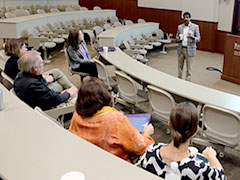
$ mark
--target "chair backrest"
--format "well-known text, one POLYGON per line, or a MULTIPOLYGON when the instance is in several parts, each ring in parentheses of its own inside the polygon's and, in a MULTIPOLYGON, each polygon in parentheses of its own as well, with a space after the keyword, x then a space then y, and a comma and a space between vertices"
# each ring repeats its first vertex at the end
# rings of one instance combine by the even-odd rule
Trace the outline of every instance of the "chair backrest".
POLYGON ((94 10, 102 10, 102 8, 98 6, 94 6, 93 9, 94 10))
POLYGON ((34 36, 38 36, 36 37, 40 36, 40 35, 39 31, 35 28, 31 28, 29 31, 30 34, 34 36))
POLYGON ((89 9, 85 7, 80 7, 80 10, 83 11, 87 11, 89 9))
POLYGON ((64 48, 64 51, 65 57, 67 61, 69 70, 71 71, 70 63, 70 59, 66 48, 64 48))
POLYGON ((40 107, 36 106, 34 109, 34 111, 35 111, 40 115, 45 118, 52 121, 58 125, 59 126, 63 127, 63 125, 61 125, 58 121, 47 114, 43 111, 42 110, 40 107))
POLYGON ((17 16, 13 13, 11 12, 7 12, 6 11, 5 16, 8 20, 10 18, 15 18, 17 16))
POLYGON ((114 27, 119 27, 123 25, 118 21, 115 21, 117 22, 114 22, 114 27))
POLYGON ((77 19, 75 20, 74 20, 76 24, 81 25, 83 25, 83 20, 81 19, 77 19))
POLYGON ((129 25, 134 24, 132 20, 125 20, 125 25, 129 25))
POLYGON ((40 31, 45 32, 51 32, 51 30, 47 25, 43 25, 39 27, 40 29, 40 31))
POLYGON ((16 9, 16 7, 11 6, 7 6, 6 9, 7 12, 14 12, 16 9))
POLYGON ((123 43, 126 49, 129 50, 131 49, 129 44, 128 41, 124 40, 123 43))
POLYGON ((116 76, 117 80, 117 85, 120 98, 124 99, 123 100, 132 104, 136 104, 137 102, 137 92, 138 92, 136 83, 133 79, 123 72, 119 71, 115 71, 116 76))
POLYGON ((116 16, 111 16, 110 19, 111 24, 115 24, 114 23, 119 21, 118 17, 116 16))
POLYGON ((140 18, 136 21, 139 23, 145 23, 147 22, 143 19, 140 18))
POLYGON ((129 36, 128 41, 130 44, 131 45, 135 45, 135 42, 131 36, 130 38, 129 36))
POLYGON ((106 23, 105 25, 104 23, 104 29, 107 30, 111 29, 113 28, 109 25, 111 24, 106 23))
POLYGON ((58 29, 62 29, 62 25, 58 22, 56 22, 52 23, 52 25, 53 27, 58 29))
POLYGON ((175 105, 175 101, 171 94, 163 90, 158 88, 151 85, 148 85, 147 87, 148 91, 148 95, 150 104, 152 109, 152 113, 157 115, 160 116, 166 123, 169 119, 169 116, 171 111, 175 105))
POLYGON ((75 10, 71 7, 66 7, 65 11, 73 11, 75 10))
POLYGON ((29 11, 28 10, 20 9, 16 9, 14 12, 14 13, 17 17, 30 15, 29 11))
POLYGON ((69 20, 64 21, 62 22, 65 27, 73 27, 73 25, 71 21, 69 20))
POLYGON ((81 6, 77 4, 73 4, 75 5, 72 5, 72 7, 75 11, 79 11, 81 7, 81 6))
POLYGON ((14 83, 14 80, 7 75, 3 70, 1 73, 1 76, 8 81, 11 85, 12 87, 14 83))
POLYGON ((0 50, 0 69, 4 70, 5 66, 6 63, 9 58, 10 57, 6 55, 4 50, 0 50))
POLYGON ((95 61, 98 73, 98 78, 103 80, 104 82, 108 87, 108 89, 111 89, 111 86, 110 85, 108 72, 105 65, 100 61, 96 59, 95 60, 95 61))
POLYGON ((47 12, 43 9, 37 9, 37 14, 45 14, 47 12))
POLYGON ((100 26, 96 26, 92 29, 95 31, 96 36, 102 32, 103 32, 103 30, 100 26))
POLYGON ((231 147, 236 147, 240 150, 240 115, 231 111, 214 106, 210 105, 205 105, 203 108, 203 116, 202 120, 204 129, 202 134, 206 136, 210 139, 216 142, 217 143, 225 145, 231 147))
POLYGON ((160 39, 164 39, 164 34, 162 30, 161 29, 157 29, 156 32, 157 38, 160 39))
POLYGON ((56 8, 51 8, 50 11, 52 13, 56 12, 60 12, 60 10, 56 8))

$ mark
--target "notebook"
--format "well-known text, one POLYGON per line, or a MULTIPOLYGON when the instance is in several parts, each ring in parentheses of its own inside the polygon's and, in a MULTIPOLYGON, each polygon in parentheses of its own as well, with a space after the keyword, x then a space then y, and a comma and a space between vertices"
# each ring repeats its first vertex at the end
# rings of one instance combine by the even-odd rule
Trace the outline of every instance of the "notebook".
POLYGON ((151 114, 149 113, 145 113, 147 114, 127 114, 126 116, 136 129, 141 133, 143 133, 143 129, 145 124, 150 122, 151 114))

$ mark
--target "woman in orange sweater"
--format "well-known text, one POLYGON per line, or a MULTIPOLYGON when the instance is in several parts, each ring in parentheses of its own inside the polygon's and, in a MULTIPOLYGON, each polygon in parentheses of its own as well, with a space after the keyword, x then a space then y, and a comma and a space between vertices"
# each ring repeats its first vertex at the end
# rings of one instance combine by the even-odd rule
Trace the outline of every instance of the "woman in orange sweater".
POLYGON ((108 91, 107 86, 100 80, 96 78, 91 78, 83 82, 79 90, 78 97, 76 104, 76 110, 73 115, 70 127, 70 131, 76 135, 92 143, 117 156, 125 160, 130 161, 129 154, 132 153, 138 155, 143 155, 148 145, 153 144, 154 140, 150 136, 154 131, 152 124, 145 125, 143 134, 141 135, 135 127, 131 123, 124 114, 111 107, 111 95, 108 91))

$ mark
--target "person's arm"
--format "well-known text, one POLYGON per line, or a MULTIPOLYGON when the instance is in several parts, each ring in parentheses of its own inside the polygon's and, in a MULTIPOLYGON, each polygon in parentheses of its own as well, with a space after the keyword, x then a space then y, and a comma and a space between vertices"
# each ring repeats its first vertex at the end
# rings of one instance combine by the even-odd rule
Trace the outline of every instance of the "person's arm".
POLYGON ((179 28, 180 30, 179 25, 177 29, 176 39, 179 40, 180 38, 179 39, 180 32, 179 28))
POLYGON ((56 106, 62 103, 67 101, 70 97, 70 93, 68 92, 63 93, 52 91, 52 90, 48 88, 47 84, 37 83, 36 83, 29 87, 30 93, 29 93, 37 103, 35 104, 39 104, 42 109, 48 109, 56 106))
POLYGON ((145 131, 144 132, 142 136, 138 131, 131 123, 128 119, 127 117, 122 114, 121 113, 121 117, 119 119, 118 140, 125 150, 135 154, 138 155, 143 155, 146 149, 149 145, 154 143, 154 140, 150 137, 149 132, 151 130, 146 130, 146 129, 150 129, 145 127, 145 131))
MULTIPOLYGON (((71 49, 73 48, 68 48, 68 53, 70 60, 75 62, 78 63, 88 63, 92 61, 89 60, 85 60, 77 54, 77 50, 71 49)), ((78 51, 80 51, 79 49, 78 51)))
POLYGON ((216 167, 222 169, 223 169, 223 168, 216 156, 216 151, 211 147, 207 147, 202 153, 204 156, 205 157, 207 158, 209 162, 211 167, 216 167))
POLYGON ((196 43, 199 42, 200 42, 200 34, 199 27, 197 24, 195 28, 194 39, 196 43))

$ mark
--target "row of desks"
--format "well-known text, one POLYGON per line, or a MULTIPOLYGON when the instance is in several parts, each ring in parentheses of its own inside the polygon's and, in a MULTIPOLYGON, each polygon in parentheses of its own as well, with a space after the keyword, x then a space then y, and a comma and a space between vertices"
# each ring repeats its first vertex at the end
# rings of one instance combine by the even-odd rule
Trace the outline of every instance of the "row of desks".
POLYGON ((6 89, 0 83, 0 88, 3 92, 4 102, 4 110, 0 111, 0 142, 1 146, 0 151, 0 177, 4 179, 13 180, 60 180, 60 177, 64 174, 71 171, 81 171, 85 176, 86 180, 120 180, 127 179, 152 180, 159 179, 158 177, 139 168, 109 153, 78 137, 54 123, 50 120, 40 115, 20 100, 6 89))
POLYGON ((0 33, 0 37, 3 38, 20 38, 25 30, 33 27, 38 26, 44 25, 50 23, 63 21, 68 20, 79 19, 90 18, 103 17, 105 18, 116 15, 116 10, 90 10, 86 11, 80 11, 62 12, 56 13, 36 14, 27 16, 23 16, 14 18, 6 19, 1 19, 0 22, 0 29, 1 29, 0 33))
MULTIPOLYGON (((230 110, 235 112, 240 113, 240 97, 235 95, 216 90, 190 82, 180 79, 162 72, 139 62, 127 55, 117 47, 115 52, 101 53, 99 54, 111 64, 135 78, 148 84, 150 84, 165 90, 169 92, 180 96, 197 102, 200 104, 209 104, 213 105, 230 110)), ((141 24, 128 25, 112 29, 104 32, 99 35, 99 42, 101 46, 106 46, 113 45, 117 46, 119 44, 118 40, 121 39, 122 40, 126 39, 134 33, 142 33, 147 30, 154 31, 158 27, 158 23, 147 23, 141 24)))

